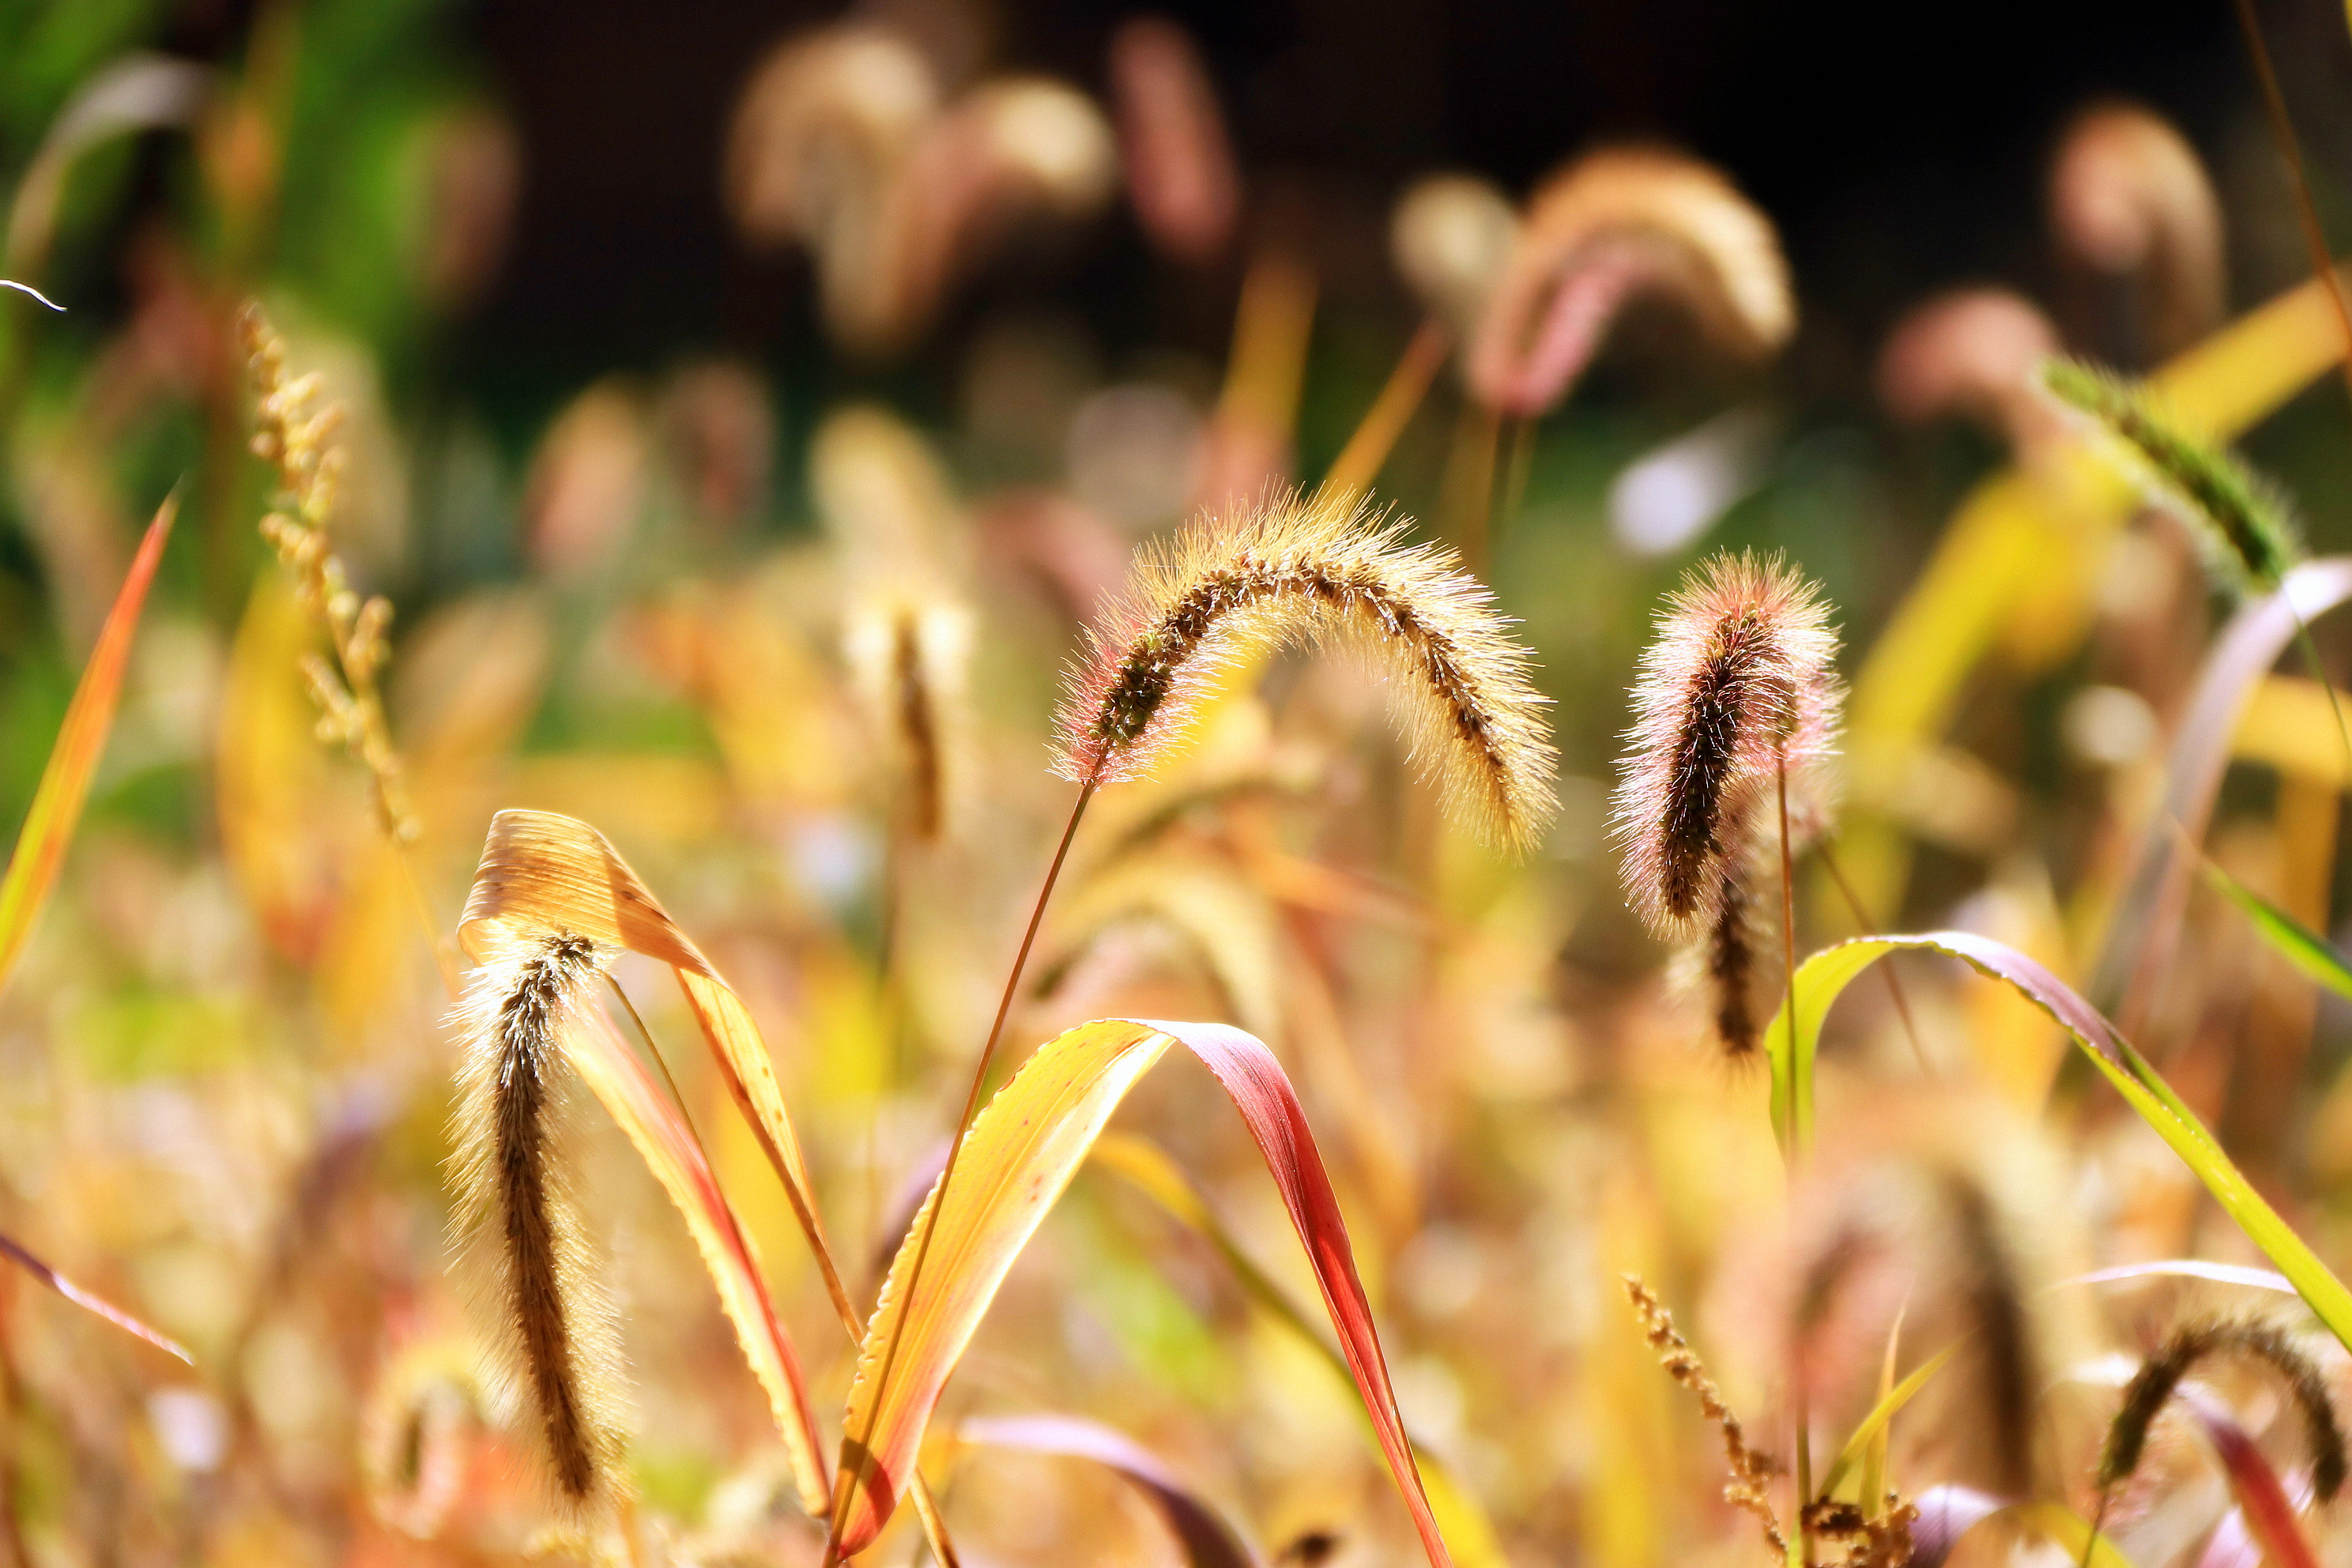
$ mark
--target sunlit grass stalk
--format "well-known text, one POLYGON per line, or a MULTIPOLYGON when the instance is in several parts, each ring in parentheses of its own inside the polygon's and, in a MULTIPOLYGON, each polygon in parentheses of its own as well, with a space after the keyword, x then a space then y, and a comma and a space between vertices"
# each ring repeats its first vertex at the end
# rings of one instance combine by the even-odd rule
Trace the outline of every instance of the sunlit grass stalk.
POLYGON ((1425 321, 1412 336, 1387 382, 1324 478, 1321 488, 1337 498, 1359 496, 1369 489, 1397 440, 1423 401, 1450 347, 1450 336, 1435 320, 1425 321))
MULTIPOLYGON (((1527 677, 1527 653, 1510 639, 1486 591, 1444 552, 1404 544, 1398 527, 1377 521, 1350 498, 1289 495, 1241 517, 1196 521, 1168 550, 1140 552, 1125 595, 1089 631, 1089 650, 1074 668, 1058 714, 1055 771, 1079 788, 1032 911, 969 1087, 941 1173, 919 1222, 902 1299, 912 1301, 1039 928, 1084 814, 1100 785, 1138 777, 1185 737, 1221 674, 1255 654, 1289 644, 1351 643, 1403 668, 1412 759, 1492 839, 1513 847, 1531 844, 1555 807, 1549 786, 1557 760, 1540 717, 1543 701, 1527 677)), ((838 1489, 825 1562, 834 1563, 850 1506, 874 1476, 871 1429, 845 1435, 844 1468, 856 1466, 849 1484, 838 1489)), ((902 1343, 903 1314, 881 1350, 869 1410, 883 1410, 902 1343)))
POLYGON ((300 669, 320 711, 320 739, 341 746, 368 771, 373 812, 413 908, 424 925, 446 990, 454 995, 459 989, 455 965, 415 877, 408 848, 422 833, 405 788, 402 763, 390 734, 378 679, 389 658, 390 602, 379 594, 361 600, 330 540, 345 451, 334 439, 343 416, 339 405, 316 405, 320 384, 315 374, 289 379, 284 343, 256 303, 247 302, 236 321, 256 395, 256 426, 251 449, 276 468, 286 506, 265 514, 259 531, 295 577, 300 602, 326 632, 336 663, 307 656, 300 669))

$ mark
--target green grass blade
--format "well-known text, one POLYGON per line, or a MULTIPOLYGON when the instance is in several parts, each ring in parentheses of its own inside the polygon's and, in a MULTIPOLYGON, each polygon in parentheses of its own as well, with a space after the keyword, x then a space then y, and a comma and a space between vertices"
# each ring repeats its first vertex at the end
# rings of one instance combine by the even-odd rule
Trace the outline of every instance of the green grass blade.
MULTIPOLYGON (((1820 1483, 1818 1496, 1832 1495, 1848 1472, 1863 1459, 1875 1438, 1888 1427, 1894 1415, 1952 1360, 1960 1346, 1955 1342, 1924 1363, 1885 1394, 1858 1425, 1820 1483)), ((1866 1496, 1862 1500, 1866 1508, 1874 1507, 1878 1500, 1866 1496)))
POLYGON ((2210 884, 2247 913, 2266 942, 2306 977, 2347 999, 2352 999, 2352 969, 2331 944, 2283 909, 2245 886, 2210 861, 2203 868, 2210 884))
POLYGON ((167 499, 156 513, 103 625, 52 749, 0 887, 0 990, 4 988, 54 880, 78 820, 114 714, 135 629, 176 510, 176 497, 167 499))
POLYGON ((1784 1129, 1784 1146, 1801 1152, 1811 1139, 1812 1065, 1822 1021, 1839 994, 1872 963, 1899 949, 1940 952, 2011 986, 2058 1021, 2094 1065, 2200 1179, 2221 1205, 2274 1265, 2339 1341, 2352 1348, 2352 1294, 2252 1187, 2202 1123, 2155 1070, 2087 1003, 2040 963, 2005 944, 1968 932, 1944 931, 1926 935, 1864 938, 1832 946, 1809 959, 1798 971, 1795 989, 1796 1027, 1792 1028, 1785 1002, 1769 1035, 1775 1126, 1784 1129))

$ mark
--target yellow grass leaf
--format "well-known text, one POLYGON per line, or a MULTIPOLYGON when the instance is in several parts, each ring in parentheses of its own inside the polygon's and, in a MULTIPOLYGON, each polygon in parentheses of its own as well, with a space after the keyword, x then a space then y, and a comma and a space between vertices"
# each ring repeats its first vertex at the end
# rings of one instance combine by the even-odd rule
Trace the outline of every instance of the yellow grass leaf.
POLYGON ((1086 1158, 1122 1097, 1173 1043, 1182 1043, 1204 1062, 1232 1098, 1263 1152, 1314 1269, 1349 1369, 1432 1564, 1450 1568, 1451 1562, 1402 1425, 1337 1201, 1288 1079, 1261 1041, 1229 1026, 1111 1019, 1082 1025, 1040 1047, 971 1124, 945 1195, 937 1184, 906 1235, 871 1320, 849 1400, 834 1504, 832 1552, 846 1556, 873 1542, 910 1481, 933 1406, 1015 1259, 1086 1158))

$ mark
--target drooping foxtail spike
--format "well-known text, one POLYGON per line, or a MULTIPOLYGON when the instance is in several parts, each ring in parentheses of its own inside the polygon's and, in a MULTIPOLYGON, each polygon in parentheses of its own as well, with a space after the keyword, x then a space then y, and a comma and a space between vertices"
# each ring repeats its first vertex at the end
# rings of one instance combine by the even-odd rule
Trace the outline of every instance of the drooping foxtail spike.
POLYGON ((2333 1500, 2347 1479, 2346 1441, 2325 1377, 2312 1358, 2278 1325, 2262 1322, 2208 1321, 2179 1327, 2141 1363, 2110 1426, 2098 1475, 2102 1489, 2110 1489, 2130 1477, 2138 1466, 2152 1424, 2180 1382, 2198 1363, 2218 1354, 2233 1354, 2262 1362, 2277 1373, 2303 1416, 2310 1455, 2313 1489, 2322 1501, 2333 1500))
POLYGON ((2043 365, 2043 384, 2063 403, 2097 421, 2135 456, 2145 474, 2174 509, 2195 525, 2215 571, 2241 591, 2271 592, 2306 554, 2292 509, 2273 487, 2228 453, 2205 446, 2177 428, 2154 407, 2144 392, 2114 376, 2076 362, 2054 358, 2043 365))
POLYGON ((488 955, 457 1009, 467 1042, 458 1078, 451 1162, 458 1195, 457 1233, 472 1279, 478 1323, 491 1351, 492 1381, 519 1397, 554 1493, 569 1508, 587 1509, 619 1486, 622 1447, 616 1324, 584 1226, 572 1200, 560 1138, 569 1084, 563 1045, 602 971, 603 956, 584 936, 560 933, 501 944, 488 955))
POLYGON ((1661 614, 1633 693, 1634 718, 1615 803, 1615 827, 1624 846, 1624 879, 1634 909, 1661 934, 1682 940, 1697 936, 1715 920, 1748 813, 1766 808, 1779 771, 1789 771, 1791 838, 1824 825, 1842 687, 1831 667, 1838 643, 1815 590, 1782 563, 1743 556, 1717 556, 1696 570, 1661 614))
POLYGON ((1528 673, 1530 658, 1493 607, 1491 596, 1444 548, 1404 544, 1402 522, 1384 520, 1349 499, 1291 493, 1240 516, 1194 522, 1170 545, 1139 552, 1126 595, 1089 632, 1090 649, 1074 668, 1057 720, 1056 771, 1071 780, 1106 782, 1139 776, 1186 733, 1202 699, 1223 671, 1255 652, 1285 645, 1346 646, 1398 670, 1413 763, 1492 841, 1525 848, 1551 817, 1556 757, 1528 673))

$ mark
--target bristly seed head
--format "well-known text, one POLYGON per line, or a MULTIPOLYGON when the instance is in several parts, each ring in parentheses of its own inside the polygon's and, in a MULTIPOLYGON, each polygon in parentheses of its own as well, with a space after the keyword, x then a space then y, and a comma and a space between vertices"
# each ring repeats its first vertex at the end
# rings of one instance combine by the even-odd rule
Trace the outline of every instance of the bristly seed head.
POLYGON ((1412 760, 1492 841, 1525 849, 1551 817, 1556 762, 1525 648, 1512 639, 1488 593, 1442 547, 1405 545, 1402 522, 1384 521, 1350 500, 1291 493, 1238 518, 1204 519, 1186 527, 1171 545, 1140 552, 1125 595, 1089 631, 1089 650, 1074 668, 1057 720, 1056 772, 1075 781, 1102 783, 1139 776, 1183 735, 1219 674, 1255 653, 1277 646, 1342 644, 1402 668, 1412 760))
POLYGON ((2053 359, 2043 365, 2042 383, 2063 403, 2093 418, 2136 454, 2158 489, 2197 528, 2213 568, 2238 592, 2275 590, 2285 574, 2305 558, 2305 552, 2291 508, 2272 486, 2227 453, 2210 448, 2183 434, 2156 411, 2144 392, 2104 372, 2069 360, 2053 359))
POLYGON ((1738 868, 1735 854, 1749 837, 1748 814, 1769 806, 1777 772, 1789 774, 1792 830, 1822 826, 1843 688, 1831 667, 1838 646, 1817 593, 1784 563, 1747 555, 1716 557, 1694 571, 1657 620, 1656 637, 1643 656, 1613 819, 1625 848, 1624 878, 1634 909, 1662 935, 1688 939, 1713 925, 1738 868))
POLYGON ((2303 1416, 2312 1468, 2312 1489, 2322 1501, 2332 1500, 2347 1479, 2346 1440, 2325 1378, 2310 1356, 2281 1327, 2268 1323, 2209 1320, 2178 1328, 2145 1362, 2127 1387, 2110 1426, 2100 1466, 2099 1484, 2105 1490, 2129 1478, 2138 1466, 2151 1426, 2179 1384, 2196 1363, 2214 1354, 2237 1354, 2264 1363, 2280 1376, 2303 1416))
POLYGON ((559 1147, 566 1037, 601 970, 599 952, 585 936, 556 932, 513 944, 484 963, 459 1010, 467 1033, 453 1133, 460 1239, 475 1268, 480 1321, 494 1349, 497 1378, 523 1396, 554 1490, 567 1507, 585 1508, 615 1486, 622 1443, 613 1372, 617 1362, 614 1312, 601 1284, 586 1230, 574 1207, 559 1147))

